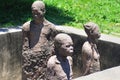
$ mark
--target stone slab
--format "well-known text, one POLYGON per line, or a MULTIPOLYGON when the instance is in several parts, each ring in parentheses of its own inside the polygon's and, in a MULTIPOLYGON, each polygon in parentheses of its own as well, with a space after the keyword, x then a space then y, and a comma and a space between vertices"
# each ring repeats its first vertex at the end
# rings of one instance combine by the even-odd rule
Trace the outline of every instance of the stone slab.
POLYGON ((117 67, 116 67, 105 70, 98 72, 85 76, 74 79, 75 80, 120 80, 120 66, 119 66, 117 67))

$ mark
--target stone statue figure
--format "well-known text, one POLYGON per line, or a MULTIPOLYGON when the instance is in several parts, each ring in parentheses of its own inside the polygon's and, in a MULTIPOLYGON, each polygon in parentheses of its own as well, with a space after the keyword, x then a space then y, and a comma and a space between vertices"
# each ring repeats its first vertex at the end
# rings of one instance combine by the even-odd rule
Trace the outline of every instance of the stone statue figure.
POLYGON ((48 61, 47 66, 47 76, 48 80, 72 80, 72 74, 73 76, 72 67, 72 58, 71 56, 73 52, 73 42, 70 36, 64 33, 62 33, 58 34, 55 38, 54 47, 55 45, 55 55, 51 56, 48 61))
POLYGON ((56 29, 54 25, 55 24, 53 24, 47 20, 46 20, 44 16, 46 11, 45 9, 45 5, 43 1, 35 1, 34 3, 33 1, 32 7, 31 5, 33 18, 32 20, 27 22, 23 24, 22 30, 23 36, 23 46, 22 57, 23 55, 22 64, 22 68, 23 80, 45 80, 46 75, 45 71, 46 73, 47 61, 50 56, 51 56, 53 49, 53 42, 54 38, 57 33, 56 29))
POLYGON ((89 23, 84 24, 84 28, 86 33, 88 37, 87 36, 87 41, 83 44, 82 49, 82 56, 83 70, 83 75, 87 75, 91 73, 93 73, 99 71, 100 71, 100 63, 99 58, 100 60, 100 55, 98 51, 96 43, 98 39, 100 36, 99 28, 98 25, 92 22, 87 22, 89 23))

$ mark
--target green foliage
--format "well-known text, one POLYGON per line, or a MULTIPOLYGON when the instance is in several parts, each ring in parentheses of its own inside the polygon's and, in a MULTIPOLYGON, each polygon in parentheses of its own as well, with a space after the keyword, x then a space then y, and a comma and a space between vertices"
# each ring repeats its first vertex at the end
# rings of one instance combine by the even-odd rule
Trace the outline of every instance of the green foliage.
POLYGON ((0 14, 1 12, 0 19, 0 26, 5 27, 13 26, 18 25, 24 24, 22 23, 26 21, 30 18, 31 14, 31 5, 33 1, 34 0, 29 1, 31 0, 11 0, 13 1, 9 0, 3 0, 5 1, 1 1, 0 6, 0 14))
MULTIPOLYGON (((120 1, 118 0, 96 0, 98 1, 94 0, 58 0, 60 1, 56 0, 43 0, 47 5, 51 6, 55 6, 57 8, 61 9, 65 11, 65 15, 70 16, 68 17, 72 17, 73 20, 63 24, 61 25, 67 25, 72 26, 78 28, 83 28, 83 24, 90 21, 97 23, 100 27, 102 33, 110 34, 114 34, 114 35, 118 34, 119 37, 120 35, 120 17, 119 19, 120 13, 120 1)), ((54 11, 51 12, 54 13, 54 11)))
MULTIPOLYGON (((118 0, 82 0, 42 0, 45 2, 47 11, 46 14, 46 18, 50 21, 54 23, 59 25, 63 25, 72 26, 76 28, 80 28, 81 29, 84 23, 91 21, 97 23, 100 27, 102 33, 111 34, 120 36, 120 17, 119 19, 120 13, 120 1, 118 0)), ((31 5, 34 0, 11 0, 13 1, 7 0, 5 0, 0 3, 0 14, 1 12, 0 19, 0 25, 2 26, 13 25, 17 25, 22 24, 28 20, 31 19, 31 5)))

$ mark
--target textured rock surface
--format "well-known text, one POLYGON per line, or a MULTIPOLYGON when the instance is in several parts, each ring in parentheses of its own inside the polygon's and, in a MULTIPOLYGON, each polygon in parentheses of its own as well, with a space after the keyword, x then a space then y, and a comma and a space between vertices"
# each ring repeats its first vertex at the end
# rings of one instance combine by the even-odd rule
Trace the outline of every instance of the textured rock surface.
MULTIPOLYGON (((0 80, 21 80, 21 53, 22 43, 21 30, 13 29, 0 29, 0 80)), ((102 70, 116 66, 118 66, 120 63, 120 38, 113 37, 106 35, 102 34, 100 39, 99 40, 98 45, 98 49, 100 53, 101 57, 100 56, 102 70)), ((68 34, 72 37, 74 43, 74 47, 75 51, 73 56, 74 64, 73 69, 74 73, 74 77, 77 77, 81 75, 80 72, 81 68, 81 48, 83 43, 86 39, 86 35, 84 31, 83 30, 79 30, 74 28, 61 26, 57 26, 57 28, 60 32, 64 32, 68 34)), ((109 80, 108 78, 107 80, 109 80)))

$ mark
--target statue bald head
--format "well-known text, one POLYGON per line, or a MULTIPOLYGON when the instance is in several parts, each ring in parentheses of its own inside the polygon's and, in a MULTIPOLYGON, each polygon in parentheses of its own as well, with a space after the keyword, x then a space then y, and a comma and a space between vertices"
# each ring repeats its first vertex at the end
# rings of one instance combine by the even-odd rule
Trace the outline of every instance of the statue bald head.
POLYGON ((43 1, 37 1, 33 2, 33 3, 31 7, 33 8, 37 8, 39 10, 41 9, 45 9, 45 5, 43 1))
POLYGON ((73 42, 72 41, 71 37, 67 34, 63 33, 59 33, 61 34, 56 35, 55 39, 53 40, 55 40, 54 43, 55 47, 58 48, 63 44, 69 41, 69 42, 73 42))
POLYGON ((99 26, 96 24, 92 22, 87 22, 89 23, 84 24, 84 28, 86 33, 87 33, 87 35, 92 37, 95 36, 99 38, 100 37, 99 26))
POLYGON ((98 27, 98 25, 92 22, 87 22, 89 23, 84 24, 84 28, 88 30, 92 30, 96 27, 98 27))
POLYGON ((56 35, 54 44, 55 48, 55 54, 60 55, 66 57, 67 56, 71 56, 73 52, 73 43, 72 38, 68 35, 64 33, 59 33, 61 34, 56 35))
POLYGON ((33 18, 38 19, 42 17, 44 17, 45 11, 46 13, 45 6, 45 5, 43 1, 37 1, 33 2, 33 3, 31 7, 32 9, 33 18))

